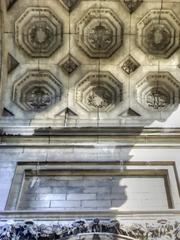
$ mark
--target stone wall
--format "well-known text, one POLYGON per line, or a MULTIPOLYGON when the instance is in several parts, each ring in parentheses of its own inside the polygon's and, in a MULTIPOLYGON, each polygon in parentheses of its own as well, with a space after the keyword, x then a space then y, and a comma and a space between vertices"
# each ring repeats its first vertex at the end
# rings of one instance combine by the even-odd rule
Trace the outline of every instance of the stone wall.
POLYGON ((65 218, 73 218, 81 216, 92 217, 96 216, 115 217, 118 213, 131 211, 131 216, 140 214, 140 222, 145 217, 139 213, 143 211, 153 214, 152 221, 167 214, 179 219, 180 203, 180 120, 180 70, 179 66, 180 62, 180 0, 152 1, 110 0, 106 1, 96 0, 48 0, 1 0, 1 35, 0 50, 2 59, 0 93, 2 112, 0 119, 0 209, 4 222, 8 218, 39 218, 38 211, 43 211, 44 217, 49 216, 46 211, 62 212, 65 218))

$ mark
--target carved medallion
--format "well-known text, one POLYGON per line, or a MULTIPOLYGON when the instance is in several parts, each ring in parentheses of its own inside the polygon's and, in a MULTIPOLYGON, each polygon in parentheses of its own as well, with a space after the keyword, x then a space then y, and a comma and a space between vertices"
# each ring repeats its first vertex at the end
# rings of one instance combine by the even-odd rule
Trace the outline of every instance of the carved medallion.
POLYGON ((32 27, 32 28, 29 29, 29 39, 34 48, 40 49, 47 48, 47 47, 53 40, 54 36, 53 35, 53 30, 45 23, 47 22, 38 21, 40 22, 35 22, 32 27))
POLYGON ((148 93, 146 101, 147 101, 147 105, 152 108, 157 109, 162 109, 169 105, 170 101, 170 98, 168 93, 164 92, 162 92, 162 90, 157 87, 158 88, 153 89, 148 93))
POLYGON ((179 48, 180 40, 178 36, 180 35, 180 31, 179 24, 180 26, 180 21, 176 16, 172 10, 150 10, 144 17, 137 25, 137 35, 138 33, 137 41, 138 47, 147 54, 147 53, 156 56, 166 58, 170 57, 175 51, 179 48))
POLYGON ((61 100, 62 90, 62 84, 56 79, 54 75, 47 71, 43 71, 33 70, 35 71, 30 71, 25 74, 22 78, 15 82, 13 86, 12 100, 20 107, 24 110, 34 112, 39 112, 45 110, 51 106, 52 105, 61 100))
POLYGON ((170 73, 166 72, 151 72, 143 79, 136 85, 137 96, 137 100, 143 107, 153 111, 167 111, 173 108, 179 104, 180 91, 180 86, 177 81, 170 73))
POLYGON ((68 54, 59 64, 65 73, 69 75, 72 73, 79 67, 80 63, 70 54, 68 54))
POLYGON ((81 81, 77 83, 76 88, 76 100, 78 104, 88 111, 100 111, 104 112, 109 111, 115 107, 115 105, 122 101, 122 83, 117 80, 113 75, 108 72, 104 72, 96 73, 98 72, 93 72, 88 74, 81 80, 81 81))
POLYGON ((143 0, 124 0, 124 2, 123 0, 124 4, 130 13, 132 13, 142 4, 143 0))
POLYGON ((123 34, 122 25, 120 20, 112 10, 103 8, 94 8, 89 10, 85 16, 79 21, 77 25, 76 32, 78 36, 77 41, 78 46, 90 57, 95 58, 107 58, 111 56, 117 49, 121 47, 122 43, 123 34))
POLYGON ((107 90, 107 89, 100 86, 96 87, 94 87, 89 93, 88 97, 87 98, 87 104, 90 106, 94 107, 96 109, 105 109, 112 103, 112 99, 113 99, 111 94, 112 93, 107 90))
POLYGON ((124 72, 128 74, 130 74, 134 72, 140 65, 130 54, 123 63, 121 67, 124 72))
POLYGON ((97 25, 93 28, 91 30, 88 37, 88 41, 91 46, 98 51, 99 50, 105 50, 112 42, 113 38, 113 34, 112 30, 105 25, 106 24, 102 25, 102 23, 99 23, 99 25, 97 25))
POLYGON ((48 57, 52 55, 62 44, 62 24, 60 20, 54 15, 49 8, 32 7, 34 8, 27 8, 26 10, 15 23, 15 37, 17 45, 19 46, 27 53, 32 57, 48 57))
POLYGON ((39 86, 35 87, 34 87, 28 91, 26 95, 24 100, 26 105, 30 106, 30 108, 34 111, 41 111, 45 109, 52 104, 51 96, 49 92, 43 87, 39 86))
POLYGON ((167 26, 166 26, 162 24, 157 24, 154 26, 149 27, 149 28, 145 37, 145 39, 144 41, 148 48, 152 53, 155 53, 159 51, 162 51, 167 48, 171 40, 171 33, 167 26))

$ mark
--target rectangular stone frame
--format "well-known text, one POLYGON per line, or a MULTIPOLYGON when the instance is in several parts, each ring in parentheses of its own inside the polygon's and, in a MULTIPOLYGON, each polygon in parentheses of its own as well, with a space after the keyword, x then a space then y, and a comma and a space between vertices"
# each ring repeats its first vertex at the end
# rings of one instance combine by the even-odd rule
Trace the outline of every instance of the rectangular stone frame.
POLYGON ((132 162, 124 163, 124 169, 122 170, 120 165, 116 162, 112 163, 108 162, 104 163, 98 163, 88 162, 84 163, 80 162, 69 163, 65 162, 18 162, 15 173, 12 183, 7 202, 6 206, 6 210, 13 210, 17 211, 19 202, 21 197, 21 193, 23 188, 23 182, 26 176, 51 176, 49 175, 58 176, 75 176, 80 175, 86 176, 90 175, 99 176, 105 175, 135 176, 139 177, 146 176, 159 176, 164 178, 167 197, 168 205, 169 209, 172 209, 176 207, 176 203, 179 196, 179 184, 177 180, 176 173, 173 162, 152 162, 148 165, 144 162, 132 162))

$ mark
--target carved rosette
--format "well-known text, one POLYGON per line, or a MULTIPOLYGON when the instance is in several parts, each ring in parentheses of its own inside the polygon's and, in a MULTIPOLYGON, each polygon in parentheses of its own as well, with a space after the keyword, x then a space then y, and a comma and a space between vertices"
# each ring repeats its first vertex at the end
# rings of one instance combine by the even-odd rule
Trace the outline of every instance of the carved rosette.
POLYGON ((86 14, 77 24, 76 32, 78 36, 77 41, 78 46, 91 58, 107 58, 111 56, 117 49, 121 47, 122 43, 123 35, 123 31, 122 24, 120 20, 112 10, 104 8, 94 8, 89 10, 86 14))
POLYGON ((63 27, 61 22, 49 8, 35 7, 29 7, 17 20, 15 23, 15 39, 18 46, 20 47, 28 54, 32 57, 48 57, 52 55, 62 44, 63 39, 62 36, 63 27))
POLYGON ((54 75, 47 71, 41 71, 33 70, 35 71, 30 71, 25 74, 22 78, 15 82, 13 86, 12 99, 20 108, 26 111, 36 112, 40 112, 47 109, 48 108, 52 105, 61 100, 62 90, 62 84, 56 79, 54 75))
POLYGON ((172 10, 150 10, 140 21, 137 25, 137 44, 140 49, 145 53, 148 54, 146 53, 156 56, 166 58, 170 57, 179 47, 180 41, 179 34, 180 36, 180 21, 176 16, 172 10))
POLYGON ((170 73, 166 72, 150 72, 150 73, 136 85, 137 99, 138 103, 140 104, 147 109, 153 111, 167 111, 173 108, 179 104, 179 102, 180 92, 179 94, 180 87, 177 81, 170 73))
POLYGON ((88 74, 87 74, 81 81, 77 83, 76 88, 76 102, 86 110, 92 112, 98 111, 105 112, 112 110, 116 105, 118 103, 122 101, 122 83, 117 80, 111 73, 107 72, 103 72, 97 73, 98 72, 93 72, 88 74))

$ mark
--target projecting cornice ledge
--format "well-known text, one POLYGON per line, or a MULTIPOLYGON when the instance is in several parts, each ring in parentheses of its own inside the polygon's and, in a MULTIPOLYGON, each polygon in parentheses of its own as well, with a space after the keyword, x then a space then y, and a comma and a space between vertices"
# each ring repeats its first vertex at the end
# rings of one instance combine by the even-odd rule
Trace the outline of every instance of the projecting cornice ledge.
POLYGON ((180 147, 180 128, 168 129, 170 128, 38 128, 33 131, 28 133, 29 129, 23 130, 21 128, 21 135, 19 129, 15 130, 15 129, 8 128, 2 130, 0 134, 0 147, 16 147, 27 146, 50 147, 55 146, 62 147, 83 146, 93 147, 94 145, 111 147, 111 145, 122 146, 151 146, 156 147, 160 146, 165 147, 169 146, 176 147, 180 147))
POLYGON ((159 134, 163 135, 167 135, 178 134, 180 137, 180 128, 151 128, 131 127, 122 127, 124 128, 118 127, 120 128, 114 127, 89 127, 85 127, 83 128, 41 128, 35 129, 34 134, 34 135, 39 136, 47 136, 45 135, 52 136, 50 135, 59 136, 69 136, 74 135, 82 136, 86 135, 93 136, 99 135, 97 136, 128 136, 149 135, 159 135, 159 134))

